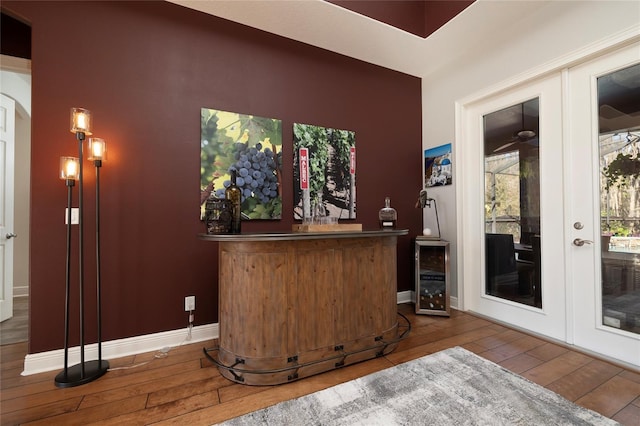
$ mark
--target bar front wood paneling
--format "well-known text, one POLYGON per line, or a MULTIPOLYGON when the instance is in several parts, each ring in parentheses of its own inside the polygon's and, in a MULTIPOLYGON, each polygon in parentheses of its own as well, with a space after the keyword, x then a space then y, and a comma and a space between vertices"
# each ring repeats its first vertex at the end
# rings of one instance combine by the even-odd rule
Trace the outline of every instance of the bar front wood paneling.
POLYGON ((397 346, 399 331, 397 308, 397 273, 396 250, 398 236, 407 234, 407 230, 327 233, 288 233, 221 235, 201 235, 202 239, 219 242, 219 348, 208 354, 226 378, 236 382, 251 385, 270 385, 284 383, 389 353, 397 346))

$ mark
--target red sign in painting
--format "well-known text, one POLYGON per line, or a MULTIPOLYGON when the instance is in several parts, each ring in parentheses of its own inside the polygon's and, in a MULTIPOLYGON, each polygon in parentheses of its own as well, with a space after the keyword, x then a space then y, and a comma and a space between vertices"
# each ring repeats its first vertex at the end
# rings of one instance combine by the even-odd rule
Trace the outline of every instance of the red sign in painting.
POLYGON ((355 147, 351 147, 350 150, 350 174, 355 174, 356 164, 356 154, 355 147))
POLYGON ((300 189, 305 190, 309 190, 309 161, 308 148, 299 148, 299 159, 300 189))

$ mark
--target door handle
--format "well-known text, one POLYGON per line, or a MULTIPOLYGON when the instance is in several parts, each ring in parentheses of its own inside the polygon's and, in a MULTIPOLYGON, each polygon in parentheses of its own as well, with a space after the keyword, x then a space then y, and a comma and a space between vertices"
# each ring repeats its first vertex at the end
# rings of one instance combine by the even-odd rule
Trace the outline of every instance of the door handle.
POLYGON ((17 236, 17 234, 13 233, 7 233, 5 237, 6 237, 6 239, 16 238, 17 236))
POLYGON ((586 244, 593 244, 593 241, 589 240, 585 240, 578 238, 577 238, 573 240, 573 245, 578 246, 580 247, 585 245, 586 244))

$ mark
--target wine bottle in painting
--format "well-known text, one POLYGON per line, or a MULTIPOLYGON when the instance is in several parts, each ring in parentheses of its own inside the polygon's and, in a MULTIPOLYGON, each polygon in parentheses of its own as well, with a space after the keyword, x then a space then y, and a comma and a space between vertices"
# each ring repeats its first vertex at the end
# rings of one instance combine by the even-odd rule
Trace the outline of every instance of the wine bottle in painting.
POLYGON ((241 191, 236 182, 236 170, 231 170, 231 182, 225 191, 225 198, 231 202, 232 215, 231 226, 231 234, 237 234, 241 233, 241 191))

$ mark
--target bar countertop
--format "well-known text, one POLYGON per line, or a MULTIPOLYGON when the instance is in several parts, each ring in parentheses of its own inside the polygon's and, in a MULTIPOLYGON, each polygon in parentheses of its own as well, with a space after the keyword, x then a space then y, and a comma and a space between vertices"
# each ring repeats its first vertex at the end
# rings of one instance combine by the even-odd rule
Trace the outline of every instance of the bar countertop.
POLYGON ((281 241, 302 240, 323 239, 332 238, 336 239, 349 238, 359 238, 376 237, 403 236, 408 234, 408 229, 399 229, 395 230, 375 230, 353 231, 312 232, 276 232, 252 233, 230 234, 199 234, 199 238, 206 241, 227 242, 246 242, 269 241, 281 241))

